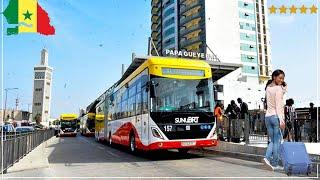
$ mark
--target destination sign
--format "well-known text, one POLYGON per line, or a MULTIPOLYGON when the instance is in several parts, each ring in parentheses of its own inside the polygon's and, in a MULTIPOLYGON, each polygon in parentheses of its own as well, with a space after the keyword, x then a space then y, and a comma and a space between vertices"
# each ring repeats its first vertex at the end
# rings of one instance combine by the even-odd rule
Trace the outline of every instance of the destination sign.
POLYGON ((162 68, 162 74, 165 75, 174 75, 191 76, 199 76, 204 77, 205 75, 205 71, 203 70, 186 69, 174 68, 162 68))

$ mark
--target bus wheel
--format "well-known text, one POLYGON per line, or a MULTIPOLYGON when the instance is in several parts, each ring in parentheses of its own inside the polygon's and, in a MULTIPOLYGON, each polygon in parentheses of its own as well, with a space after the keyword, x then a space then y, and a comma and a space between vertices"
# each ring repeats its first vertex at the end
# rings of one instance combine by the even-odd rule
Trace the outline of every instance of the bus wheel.
POLYGON ((187 155, 189 150, 190 149, 178 149, 179 153, 185 155, 187 155))
POLYGON ((129 141, 130 145, 129 143, 130 148, 130 152, 135 153, 136 151, 136 146, 135 137, 133 133, 130 135, 130 143, 129 141))

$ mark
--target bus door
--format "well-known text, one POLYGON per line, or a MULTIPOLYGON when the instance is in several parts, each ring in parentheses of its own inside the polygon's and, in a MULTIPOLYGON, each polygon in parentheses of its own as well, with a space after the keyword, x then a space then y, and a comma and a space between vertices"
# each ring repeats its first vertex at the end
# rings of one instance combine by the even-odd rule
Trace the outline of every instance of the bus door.
POLYGON ((146 87, 142 87, 141 94, 141 113, 140 117, 141 125, 141 141, 144 145, 148 145, 149 143, 149 123, 148 106, 148 92, 146 92, 146 87))
POLYGON ((106 98, 105 103, 105 110, 104 115, 105 113, 104 123, 103 121, 104 125, 104 139, 110 138, 108 137, 108 133, 109 129, 108 124, 111 119, 110 120, 111 116, 110 113, 110 109, 109 107, 111 102, 110 102, 109 98, 106 98))

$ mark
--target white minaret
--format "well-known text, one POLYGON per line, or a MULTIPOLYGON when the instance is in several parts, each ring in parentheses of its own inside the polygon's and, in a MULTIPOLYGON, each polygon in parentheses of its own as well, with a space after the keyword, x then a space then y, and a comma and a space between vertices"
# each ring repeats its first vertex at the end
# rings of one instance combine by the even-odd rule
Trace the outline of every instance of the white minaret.
POLYGON ((49 66, 48 65, 48 53, 46 49, 41 50, 41 58, 40 65, 35 66, 34 69, 34 77, 33 96, 32 117, 33 121, 35 121, 38 119, 42 122, 48 122, 50 115, 51 95, 52 77, 53 69, 49 66))

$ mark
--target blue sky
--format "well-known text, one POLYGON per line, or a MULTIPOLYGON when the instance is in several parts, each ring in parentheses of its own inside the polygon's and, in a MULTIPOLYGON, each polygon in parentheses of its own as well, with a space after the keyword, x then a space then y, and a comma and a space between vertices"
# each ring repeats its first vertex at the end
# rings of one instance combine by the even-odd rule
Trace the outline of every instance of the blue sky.
MULTIPOLYGON (((80 107, 85 107, 106 89, 119 79, 121 72, 121 63, 129 65, 131 61, 131 53, 134 52, 139 55, 145 55, 147 51, 147 39, 150 34, 151 5, 150 0, 98 0, 94 1, 90 0, 37 0, 48 13, 51 19, 51 23, 56 29, 56 36, 43 36, 36 34, 24 34, 16 36, 4 36, 4 87, 18 87, 19 90, 8 92, 8 107, 14 107, 17 96, 20 100, 20 108, 27 110, 28 104, 32 104, 33 71, 33 67, 40 63, 40 52, 43 47, 47 48, 49 52, 49 65, 54 68, 51 111, 52 117, 58 117, 59 113, 78 112, 80 107)), ((269 19, 271 34, 273 68, 283 68, 287 74, 286 79, 289 85, 289 97, 296 99, 296 105, 307 106, 309 101, 316 101, 316 24, 317 20, 316 15, 269 15, 269 19)), ((316 4, 316 0, 295 1, 285 0, 268 0, 269 4, 280 5, 298 5, 302 4, 309 5, 316 4)), ((4 7, 8 5, 8 0, 4 0, 4 7)), ((4 18, 4 32, 7 26, 4 18)))

